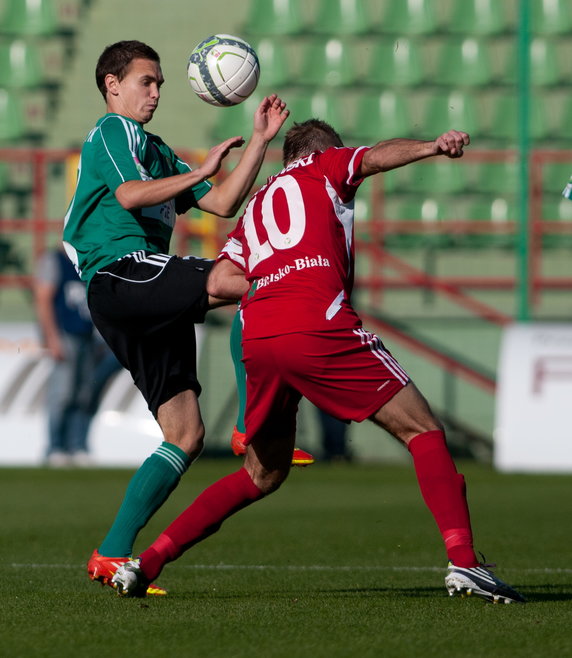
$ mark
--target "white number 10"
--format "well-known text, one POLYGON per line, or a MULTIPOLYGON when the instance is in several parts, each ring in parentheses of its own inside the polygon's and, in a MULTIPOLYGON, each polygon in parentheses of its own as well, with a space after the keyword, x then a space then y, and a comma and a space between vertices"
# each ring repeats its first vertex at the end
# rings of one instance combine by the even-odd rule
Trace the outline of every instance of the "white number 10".
POLYGON ((262 222, 266 230, 268 239, 262 243, 259 240, 254 223, 253 210, 255 204, 260 203, 258 196, 248 205, 244 215, 244 231, 250 253, 248 265, 248 269, 252 272, 258 264, 273 254, 275 250, 283 250, 291 248, 298 244, 304 235, 306 222, 305 208, 300 188, 295 178, 289 175, 285 175, 278 178, 271 184, 262 196, 262 222), (281 232, 274 215, 273 196, 279 190, 283 190, 288 212, 289 227, 286 233, 281 232))

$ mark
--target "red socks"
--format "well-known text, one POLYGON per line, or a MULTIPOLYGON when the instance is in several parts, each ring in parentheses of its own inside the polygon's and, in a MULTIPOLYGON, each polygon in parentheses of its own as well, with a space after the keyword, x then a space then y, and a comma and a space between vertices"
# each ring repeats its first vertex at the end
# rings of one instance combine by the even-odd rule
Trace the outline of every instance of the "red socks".
POLYGON ((157 539, 149 548, 140 555, 142 572, 149 581, 156 578, 166 563, 174 560, 190 547, 218 531, 223 521, 236 512, 263 497, 263 493, 254 483, 245 469, 241 469, 219 480, 202 492, 195 500, 157 539))
POLYGON ((469 512, 466 497, 466 489, 463 475, 458 473, 448 450, 443 432, 436 430, 418 435, 410 441, 408 448, 412 456, 421 492, 426 504, 433 515, 445 542, 448 559, 457 566, 468 568, 479 564, 473 549, 473 543, 469 512))

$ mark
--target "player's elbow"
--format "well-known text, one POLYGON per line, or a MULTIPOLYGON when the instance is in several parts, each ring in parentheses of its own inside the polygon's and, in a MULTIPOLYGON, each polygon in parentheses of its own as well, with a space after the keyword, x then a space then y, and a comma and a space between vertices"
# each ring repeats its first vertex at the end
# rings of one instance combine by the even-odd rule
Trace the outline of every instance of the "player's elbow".
POLYGON ((125 184, 120 185, 115 192, 115 197, 122 208, 129 211, 133 210, 138 207, 134 195, 130 193, 130 188, 125 184))

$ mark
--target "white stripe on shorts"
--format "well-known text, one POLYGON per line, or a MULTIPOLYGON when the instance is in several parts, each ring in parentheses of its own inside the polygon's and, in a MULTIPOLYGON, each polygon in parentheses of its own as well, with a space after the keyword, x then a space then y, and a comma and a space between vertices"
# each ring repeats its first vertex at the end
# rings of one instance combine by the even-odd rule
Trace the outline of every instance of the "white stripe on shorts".
POLYGON ((359 329, 354 329, 353 333, 360 337, 362 345, 369 345, 371 351, 387 368, 404 385, 409 381, 409 377, 392 355, 385 350, 381 341, 378 336, 361 328, 359 329))

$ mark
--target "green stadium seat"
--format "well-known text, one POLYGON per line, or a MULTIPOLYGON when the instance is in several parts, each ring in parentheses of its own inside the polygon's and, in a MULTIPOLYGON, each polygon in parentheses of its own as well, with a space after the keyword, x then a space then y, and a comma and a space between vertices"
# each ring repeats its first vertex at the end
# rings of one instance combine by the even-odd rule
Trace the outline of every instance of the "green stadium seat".
POLYGON ((507 15, 505 3, 498 0, 463 0, 454 3, 454 7, 447 21, 446 28, 448 32, 476 36, 494 36, 505 32, 510 28, 507 15))
POLYGON ((491 197, 487 199, 478 199, 471 202, 468 209, 468 219, 477 222, 482 222, 488 224, 483 232, 475 233, 466 236, 465 244, 475 248, 486 247, 509 248, 513 247, 515 243, 515 233, 511 228, 516 224, 518 213, 517 204, 509 197, 491 197))
POLYGON ((371 28, 367 9, 363 0, 321 0, 317 10, 315 18, 310 26, 310 31, 315 33, 329 35, 357 35, 367 33, 371 28))
POLYGON ((386 204, 385 217, 389 220, 411 222, 413 227, 419 230, 390 234, 387 238, 387 245, 391 247, 410 248, 448 247, 451 243, 451 238, 448 234, 439 232, 437 227, 439 222, 452 218, 451 204, 432 197, 422 198, 407 197, 403 199, 391 200, 386 204), (432 232, 432 227, 437 230, 432 232))
POLYGON ((433 138, 450 129, 460 130, 469 133, 472 137, 482 136, 485 130, 482 119, 482 112, 476 107, 476 97, 471 93, 458 90, 447 93, 435 93, 427 101, 421 128, 424 137, 433 138))
MULTIPOLYGON (((492 119, 488 131, 489 138, 515 143, 519 137, 519 100, 513 93, 499 93, 493 98, 491 111, 492 119)), ((558 137, 557 130, 558 99, 545 94, 544 96, 532 96, 529 111, 529 138, 535 141, 540 141, 558 137)))
POLYGON ((467 186, 465 174, 465 168, 461 163, 447 159, 440 159, 423 163, 419 163, 411 168, 412 172, 410 183, 410 192, 434 196, 432 195, 454 194, 463 191, 467 186))
POLYGON ((542 218, 549 221, 560 221, 568 223, 572 223, 572 203, 569 199, 561 198, 557 200, 550 198, 544 200, 542 206, 542 218))
MULTIPOLYGON (((572 227, 572 202, 568 199, 562 198, 555 200, 548 198, 543 201, 542 208, 542 219, 551 222, 560 222, 572 227)), ((572 245, 572 233, 564 233, 557 232, 553 233, 544 233, 542 240, 542 246, 546 248, 564 248, 569 249, 572 245)))
MULTIPOLYGON (((536 37, 530 42, 530 82, 536 86, 547 86, 560 84, 565 77, 570 75, 568 70, 559 62, 558 48, 559 44, 558 40, 542 37, 536 37)), ((501 81, 506 84, 518 84, 518 48, 514 44, 510 49, 504 65, 501 81)))
POLYGON ((435 4, 434 0, 394 0, 386 3, 386 7, 383 13, 379 30, 384 33, 415 35, 427 35, 436 32, 440 26, 440 19, 438 10, 435 4))
POLYGON ((374 47, 368 64, 365 83, 373 85, 383 85, 384 88, 398 86, 414 86, 424 83, 426 78, 425 62, 420 43, 416 40, 405 37, 400 37, 394 40, 379 40, 374 47))
POLYGON ((479 86, 487 86, 493 82, 493 72, 489 52, 489 46, 486 40, 470 37, 459 40, 454 38, 445 40, 441 48, 434 81, 439 84, 456 87, 479 86))
POLYGON ((531 27, 533 32, 545 35, 568 35, 572 30, 572 6, 569 0, 532 0, 532 8, 531 27))
POLYGON ((301 0, 251 0, 245 29, 248 33, 265 36, 278 35, 296 35, 304 32, 304 25, 301 8, 301 0))
POLYGON ((515 162, 485 162, 478 165, 475 184, 475 191, 479 193, 499 195, 514 193, 518 188, 518 164, 515 162))
POLYGON ((17 96, 9 90, 0 88, 0 143, 12 142, 23 137, 26 130, 21 102, 17 96))
POLYGON ((6 0, 4 12, 0 25, 1 33, 18 36, 48 36, 56 34, 58 30, 58 20, 53 0, 6 0))
MULTIPOLYGON (((545 163, 542 169, 542 189, 544 194, 549 197, 555 195, 559 198, 562 191, 568 182, 572 173, 572 161, 567 163, 545 163)), ((569 205, 572 206, 572 201, 569 205)))
POLYGON ((326 92, 318 91, 312 94, 302 94, 291 97, 288 103, 288 107, 290 110, 290 119, 297 122, 302 122, 311 118, 316 118, 327 122, 343 135, 344 122, 338 97, 331 95, 326 92))
POLYGON ((213 108, 212 112, 216 114, 215 122, 212 131, 212 136, 215 141, 220 142, 230 137, 240 135, 247 139, 252 132, 254 112, 262 99, 261 95, 255 93, 243 102, 235 106, 229 107, 219 107, 213 108))
POLYGON ((326 41, 319 39, 311 41, 306 47, 303 57, 303 62, 297 79, 300 84, 313 86, 340 87, 354 84, 357 79, 351 48, 349 44, 342 40, 333 38, 326 41))
POLYGON ((29 88, 39 86, 43 80, 43 73, 40 54, 35 44, 31 42, 20 39, 16 39, 9 42, 0 44, 0 86, 11 88, 29 88))
POLYGON ((372 144, 378 141, 395 137, 409 137, 412 129, 412 123, 409 116, 408 106, 404 97, 391 89, 380 93, 367 92, 358 97, 356 104, 356 114, 353 128, 350 131, 352 138, 364 144, 372 144))
POLYGON ((266 38, 252 44, 258 55, 261 65, 260 81, 259 84, 264 87, 271 88, 274 92, 280 87, 286 85, 290 80, 290 75, 289 62, 285 46, 283 42, 275 39, 266 38))

